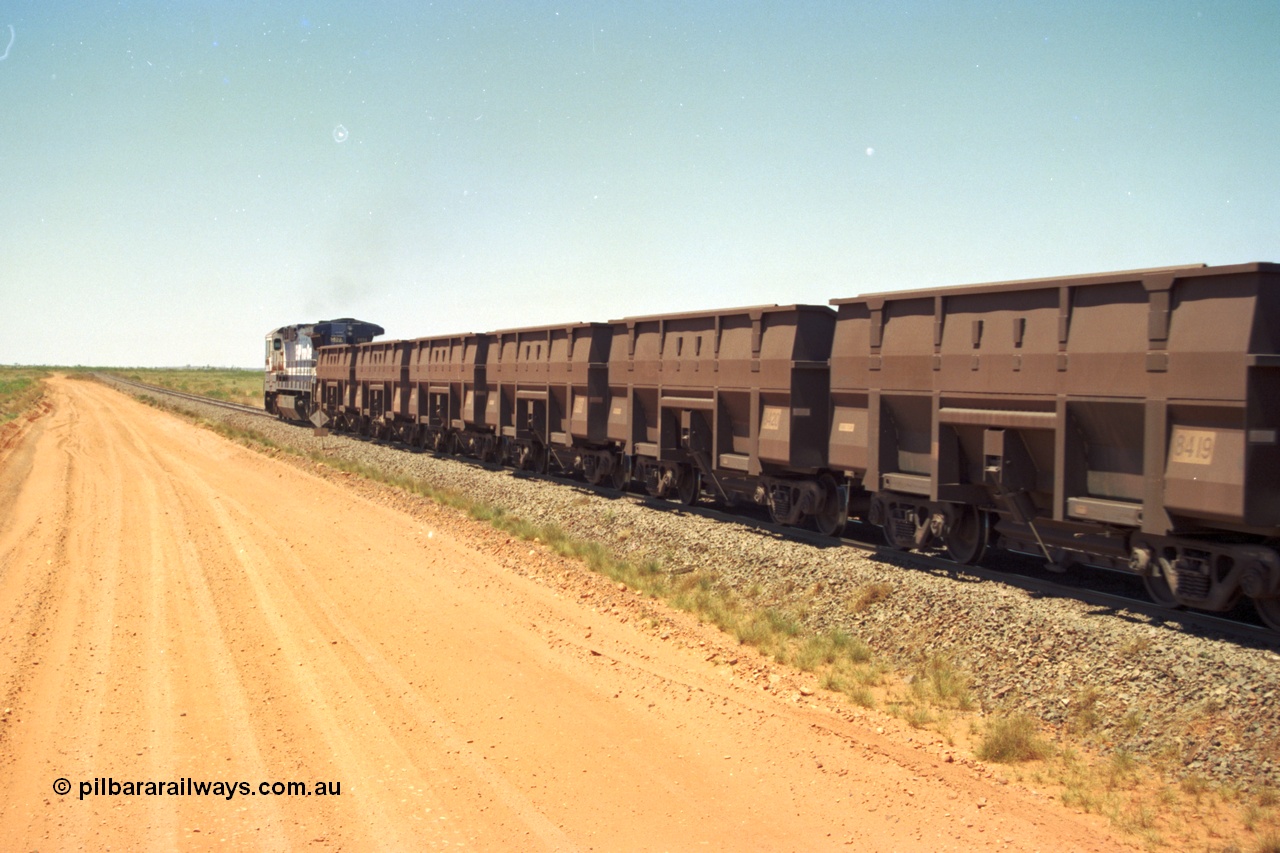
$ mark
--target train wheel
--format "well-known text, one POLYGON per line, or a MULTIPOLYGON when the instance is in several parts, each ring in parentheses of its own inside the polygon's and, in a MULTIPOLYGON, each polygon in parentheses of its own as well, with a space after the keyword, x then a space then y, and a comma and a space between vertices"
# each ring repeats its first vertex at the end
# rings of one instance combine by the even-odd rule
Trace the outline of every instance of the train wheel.
POLYGON ((1173 570, 1167 559, 1161 558, 1155 562, 1150 573, 1143 576, 1144 585, 1153 602, 1162 607, 1170 609, 1182 609, 1173 590, 1167 579, 1167 574, 1173 570))
POLYGON ((630 483, 631 477, 626 465, 625 458, 619 454, 613 458, 613 467, 610 473, 611 486, 621 491, 626 491, 630 483))
POLYGON ((522 457, 522 467, 535 474, 543 475, 548 472, 549 453, 546 447, 534 445, 530 445, 525 450, 522 457))
POLYGON ((966 565, 977 565, 985 555, 989 543, 990 520, 989 514, 970 506, 959 507, 957 518, 952 523, 946 535, 945 548, 949 557, 956 562, 966 565))
POLYGON ((677 486, 677 495, 679 502, 687 506, 694 506, 698 501, 701 490, 700 473, 690 468, 682 468, 680 474, 677 486))
POLYGON ((643 475, 643 481, 645 485, 645 491, 652 497, 661 499, 667 497, 669 490, 669 484, 665 469, 654 466, 650 466, 643 475))
POLYGON ((1257 612, 1266 626, 1275 632, 1280 633, 1280 598, 1273 597, 1262 599, 1251 599, 1257 612))
POLYGON ((589 456, 584 458, 585 475, 588 482, 594 486, 599 486, 606 481, 607 475, 604 471, 602 466, 601 461, 598 457, 589 456))
POLYGON ((847 507, 841 505, 840 492, 834 479, 830 474, 825 474, 820 477, 818 482, 823 498, 823 503, 819 511, 811 516, 811 521, 814 529, 822 535, 834 537, 842 533, 847 521, 847 507))

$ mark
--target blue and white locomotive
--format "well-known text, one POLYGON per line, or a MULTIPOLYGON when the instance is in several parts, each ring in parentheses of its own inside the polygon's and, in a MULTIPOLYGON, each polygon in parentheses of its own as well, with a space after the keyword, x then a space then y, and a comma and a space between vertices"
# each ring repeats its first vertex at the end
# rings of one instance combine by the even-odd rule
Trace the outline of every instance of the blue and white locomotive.
POLYGON ((385 331, 381 326, 351 318, 342 318, 315 323, 289 325, 273 330, 265 336, 264 410, 287 420, 307 420, 313 411, 312 393, 315 381, 316 352, 319 347, 337 344, 354 344, 367 343, 385 331))

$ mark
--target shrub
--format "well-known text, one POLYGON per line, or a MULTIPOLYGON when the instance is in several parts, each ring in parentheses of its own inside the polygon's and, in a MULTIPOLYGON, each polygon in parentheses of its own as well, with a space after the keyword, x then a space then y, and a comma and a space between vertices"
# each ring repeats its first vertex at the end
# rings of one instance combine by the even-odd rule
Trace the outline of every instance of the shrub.
POLYGON ((1010 717, 992 720, 989 724, 977 752, 978 757, 983 760, 1004 763, 1014 763, 1045 758, 1051 753, 1047 742, 1040 737, 1035 721, 1024 715, 1015 715, 1010 717))

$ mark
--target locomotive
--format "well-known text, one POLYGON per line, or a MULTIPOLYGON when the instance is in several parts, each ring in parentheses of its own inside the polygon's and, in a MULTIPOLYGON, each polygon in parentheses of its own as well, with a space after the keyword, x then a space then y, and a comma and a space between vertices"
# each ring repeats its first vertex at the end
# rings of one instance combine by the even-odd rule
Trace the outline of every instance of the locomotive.
POLYGON ((372 341, 382 329, 353 321, 346 341, 326 340, 310 328, 318 355, 308 389, 283 391, 278 379, 271 411, 347 431, 542 472, 556 471, 693 505, 705 496, 724 504, 761 503, 776 521, 836 535, 851 516, 881 527, 889 544, 902 549, 942 549, 958 563, 978 563, 991 547, 1037 555, 1055 572, 1084 564, 1137 573, 1156 603, 1221 612, 1247 596, 1271 630, 1280 629, 1280 264, 1255 263, 1226 266, 1185 266, 865 295, 818 305, 761 306, 390 341, 372 341))
POLYGON ((315 377, 316 349, 323 346, 365 343, 386 332, 381 326, 349 318, 344 318, 310 324, 297 324, 274 329, 266 335, 264 390, 264 410, 286 420, 305 420, 311 415, 315 377))

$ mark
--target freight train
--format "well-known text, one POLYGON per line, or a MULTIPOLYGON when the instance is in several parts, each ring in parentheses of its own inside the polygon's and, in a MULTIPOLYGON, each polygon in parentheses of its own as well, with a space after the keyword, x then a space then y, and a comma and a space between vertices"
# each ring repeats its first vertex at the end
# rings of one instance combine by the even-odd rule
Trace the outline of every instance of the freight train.
POLYGON ((837 534, 852 515, 882 528, 889 544, 904 549, 943 549, 958 563, 976 564, 993 547, 1041 556, 1055 572, 1084 564, 1138 573, 1155 602, 1221 612, 1247 595, 1271 630, 1280 629, 1280 264, 1255 263, 1227 266, 1187 266, 865 295, 818 305, 763 306, 375 342, 382 328, 350 319, 279 329, 268 335, 267 411, 343 431, 542 472, 555 471, 692 505, 703 498, 764 505, 776 522, 837 534), (314 373, 308 357, 289 361, 290 340, 301 354, 303 337, 314 341, 314 373))

